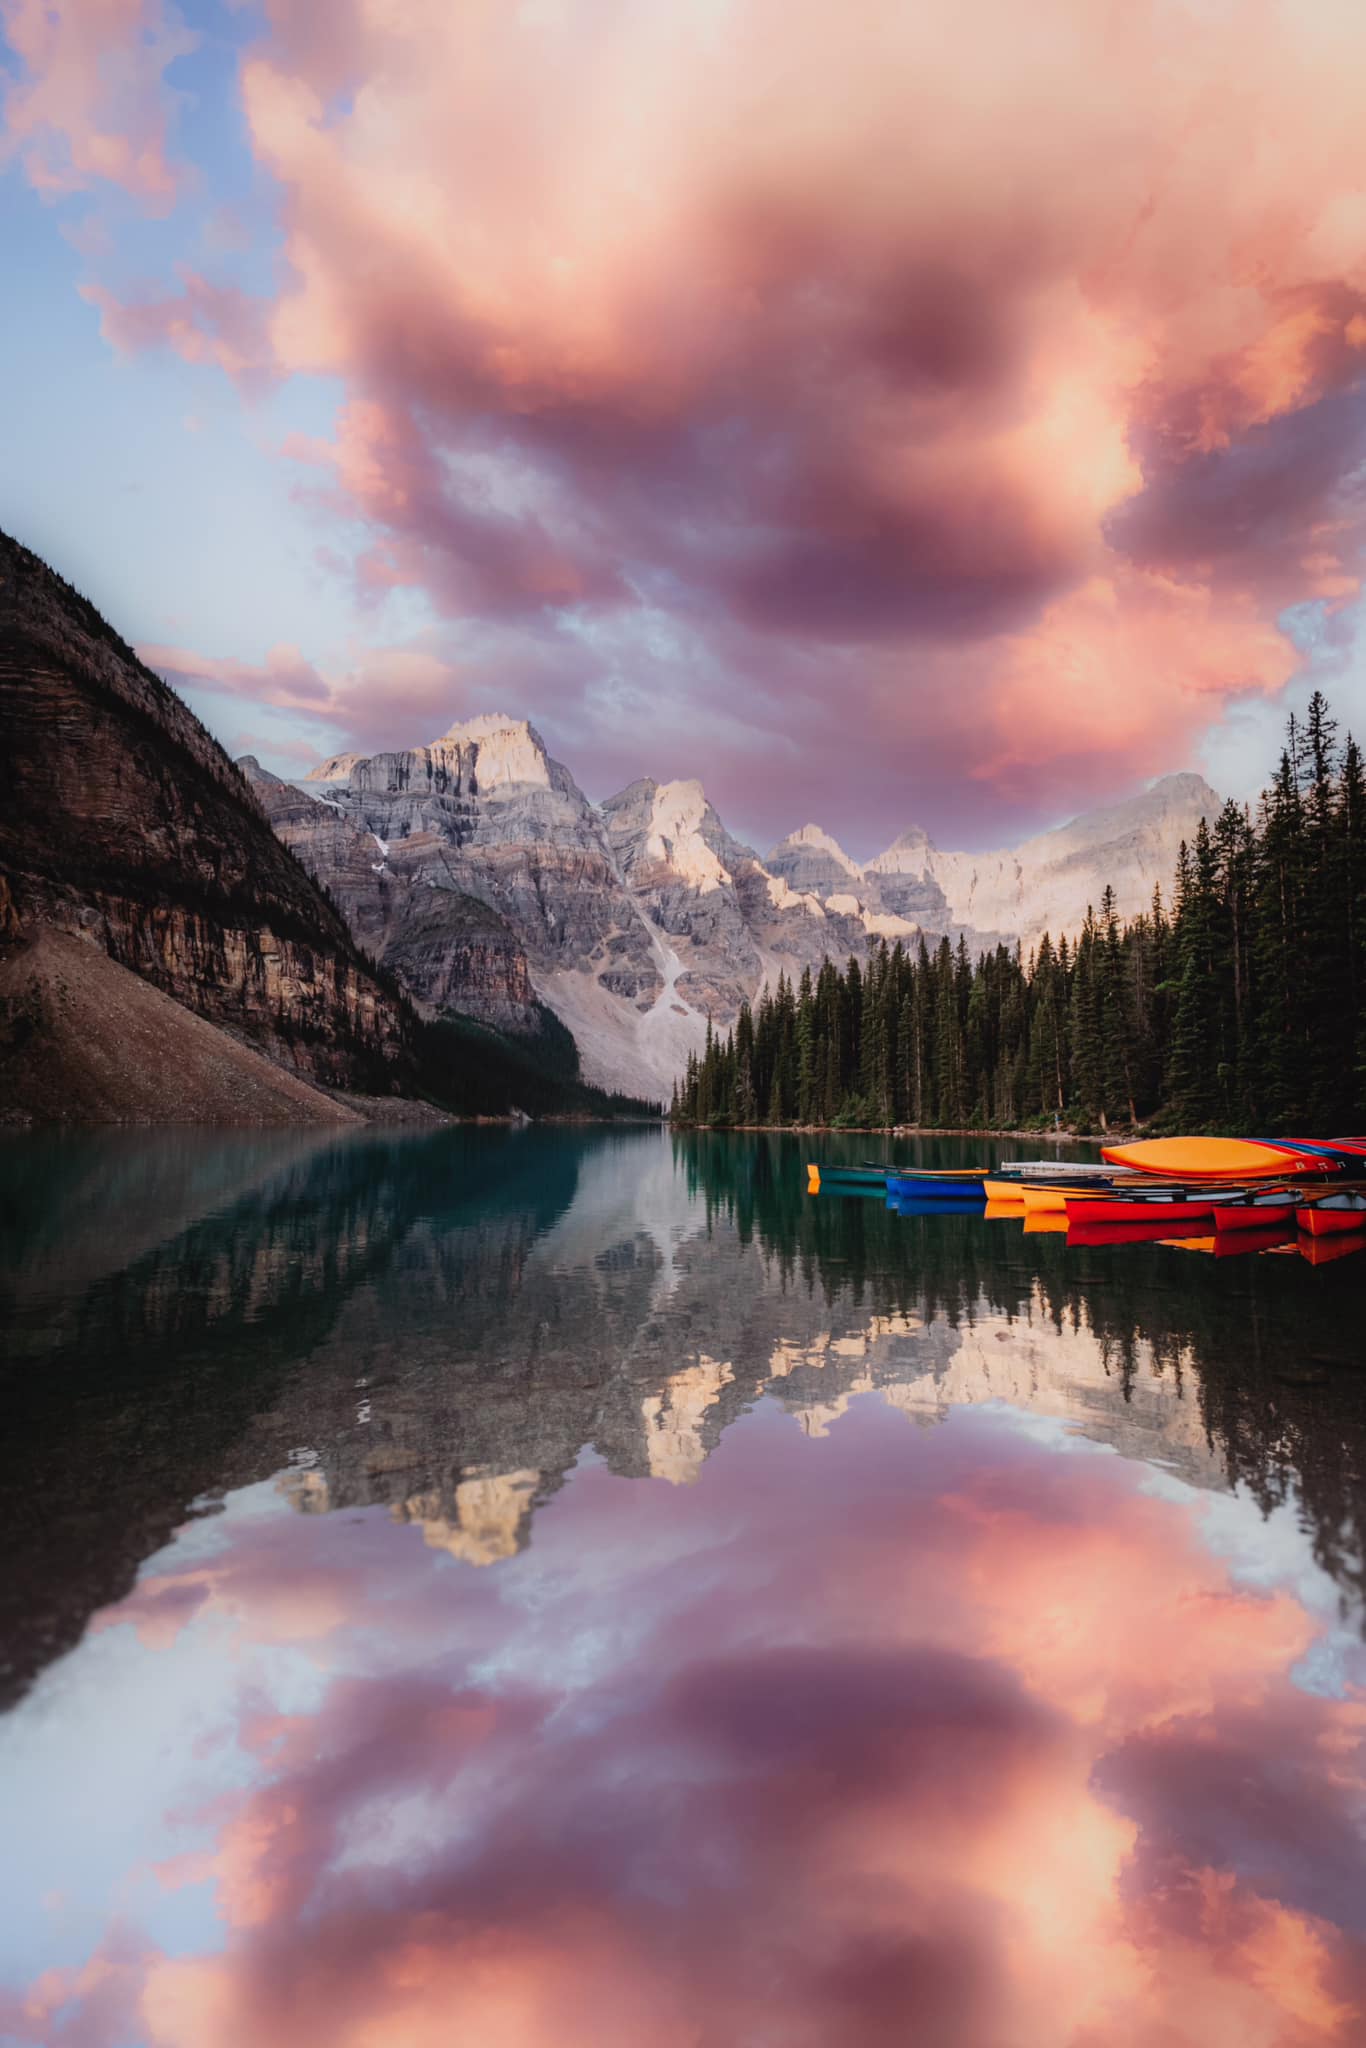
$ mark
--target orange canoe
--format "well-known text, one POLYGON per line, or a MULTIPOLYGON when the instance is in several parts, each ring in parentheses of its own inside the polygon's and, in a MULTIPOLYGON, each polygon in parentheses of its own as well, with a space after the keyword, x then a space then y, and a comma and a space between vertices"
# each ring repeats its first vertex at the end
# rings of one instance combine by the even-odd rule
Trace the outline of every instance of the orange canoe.
POLYGON ((1284 1148, 1271 1141, 1213 1137, 1184 1137, 1146 1140, 1102 1148, 1102 1157, 1109 1163, 1175 1179, 1245 1179, 1269 1176, 1284 1177, 1303 1174, 1322 1175, 1333 1166, 1322 1156, 1284 1148))

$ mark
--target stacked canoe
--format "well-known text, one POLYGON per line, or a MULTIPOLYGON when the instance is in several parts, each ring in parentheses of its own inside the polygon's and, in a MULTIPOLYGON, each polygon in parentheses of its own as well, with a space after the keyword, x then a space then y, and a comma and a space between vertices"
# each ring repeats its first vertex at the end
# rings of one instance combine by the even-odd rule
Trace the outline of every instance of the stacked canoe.
POLYGON ((1066 1231, 1069 1243, 1184 1242, 1198 1248, 1248 1252, 1293 1243, 1302 1232, 1309 1241, 1334 1240, 1333 1255, 1366 1247, 1366 1138, 1251 1140, 1209 1137, 1148 1140, 1102 1148, 1100 1163, 1078 1165, 1055 1161, 1010 1162, 994 1168, 940 1171, 867 1162, 851 1167, 812 1164, 808 1169, 810 1192, 884 1194, 889 1207, 904 1215, 969 1214, 1022 1219, 1026 1229, 1066 1231))

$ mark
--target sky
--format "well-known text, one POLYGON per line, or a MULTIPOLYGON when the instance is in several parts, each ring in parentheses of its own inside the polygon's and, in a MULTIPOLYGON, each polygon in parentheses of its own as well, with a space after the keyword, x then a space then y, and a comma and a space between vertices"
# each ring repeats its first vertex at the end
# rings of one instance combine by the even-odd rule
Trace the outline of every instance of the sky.
POLYGON ((0 236, 5 252, 0 520, 93 598, 230 747, 294 775, 333 751, 414 745, 483 710, 530 717, 593 798, 640 776, 701 778, 727 823, 762 845, 813 819, 865 858, 914 822, 945 845, 995 846, 1186 767, 1241 797, 1266 779, 1286 712, 1321 684, 1345 722, 1366 730, 1361 598, 1366 486, 1366 14, 1350 0, 928 0, 360 0, 0 0, 0 236))

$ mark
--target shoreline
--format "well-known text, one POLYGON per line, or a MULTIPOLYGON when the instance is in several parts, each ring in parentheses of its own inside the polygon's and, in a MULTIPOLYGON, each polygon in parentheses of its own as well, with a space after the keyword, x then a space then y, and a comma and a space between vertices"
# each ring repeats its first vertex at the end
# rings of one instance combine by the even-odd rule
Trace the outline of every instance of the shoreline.
POLYGON ((1090 1135, 1069 1131, 1047 1131, 975 1127, 866 1126, 739 1124, 714 1129, 707 1125, 680 1123, 667 1126, 678 1132, 703 1132, 712 1135, 773 1133, 795 1136, 873 1136, 903 1138, 936 1137, 1035 1140, 1055 1144, 1101 1144, 1127 1140, 1133 1133, 1116 1131, 1090 1135))

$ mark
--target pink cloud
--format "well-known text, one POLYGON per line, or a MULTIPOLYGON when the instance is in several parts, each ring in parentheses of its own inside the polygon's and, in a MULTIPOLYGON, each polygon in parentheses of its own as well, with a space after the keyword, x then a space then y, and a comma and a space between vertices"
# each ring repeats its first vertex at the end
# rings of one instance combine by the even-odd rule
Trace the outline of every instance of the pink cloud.
POLYGON ((300 712, 333 724, 363 742, 379 748, 393 728, 431 738, 467 713, 467 681, 451 663, 418 646, 377 647, 361 652, 350 667, 335 678, 325 675, 290 644, 277 645, 259 662, 205 655, 169 644, 151 643, 138 647, 139 658, 181 688, 198 686, 278 709, 300 712))
POLYGON ((8 82, 4 97, 5 128, 0 150, 18 153, 31 184, 48 195, 87 189, 102 182, 121 186, 154 212, 167 212, 177 196, 181 175, 167 154, 172 96, 164 80, 168 66, 194 48, 198 39, 186 30, 176 10, 160 0, 0 0, 0 25, 23 66, 23 75, 8 82))
MULTIPOLYGON (((323 519, 364 529, 347 569, 367 615, 395 591, 420 591, 453 627, 497 625, 563 657, 534 712, 602 757, 620 753, 617 675, 651 674, 659 727, 688 733, 725 795, 796 733, 818 745, 825 804, 893 829, 965 775, 1008 812, 1040 812, 1180 762, 1230 699, 1279 691, 1298 660, 1275 618, 1296 601, 1342 604, 1358 592, 1366 510, 1352 479, 1366 347, 1366 207, 1358 135, 1366 22, 1337 7, 1255 11, 1196 3, 1100 10, 1085 0, 974 0, 952 20, 879 0, 743 0, 720 12, 664 4, 579 10, 415 1, 400 10, 273 0, 239 75, 251 147, 279 190, 288 280, 269 309, 185 275, 180 291, 138 305, 93 292, 118 346, 169 345, 235 376, 321 374, 347 393, 333 435, 285 443, 318 477, 299 494, 323 519), (808 701, 803 678, 823 663, 836 708, 808 701), (868 789, 869 734, 893 750, 868 789)), ((416 739, 398 699, 366 722, 390 745, 416 739)), ((762 792, 745 816, 778 831, 803 807, 796 787, 783 817, 762 792)))
POLYGON ((274 375, 268 343, 268 305, 234 286, 215 284, 187 268, 181 272, 181 291, 170 296, 123 300, 102 284, 83 285, 82 296, 99 309, 102 337, 124 354, 167 345, 188 362, 213 364, 246 390, 262 388, 274 375))

